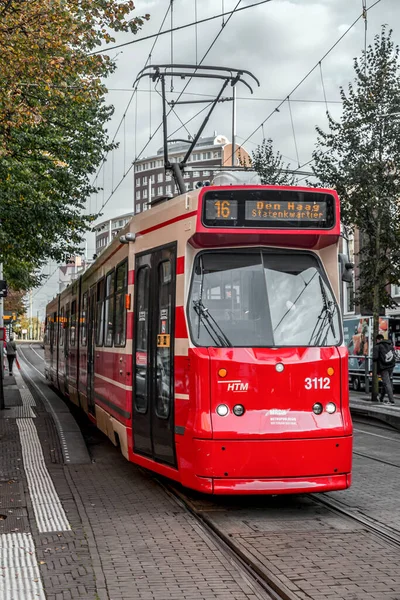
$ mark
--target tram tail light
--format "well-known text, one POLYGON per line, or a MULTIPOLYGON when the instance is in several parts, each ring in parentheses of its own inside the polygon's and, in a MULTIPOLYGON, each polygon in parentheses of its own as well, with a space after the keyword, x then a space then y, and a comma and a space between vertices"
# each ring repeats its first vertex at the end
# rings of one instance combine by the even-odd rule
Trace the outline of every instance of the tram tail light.
POLYGON ((125 297, 125 308, 128 310, 132 309, 131 308, 131 296, 130 294, 126 294, 125 297))

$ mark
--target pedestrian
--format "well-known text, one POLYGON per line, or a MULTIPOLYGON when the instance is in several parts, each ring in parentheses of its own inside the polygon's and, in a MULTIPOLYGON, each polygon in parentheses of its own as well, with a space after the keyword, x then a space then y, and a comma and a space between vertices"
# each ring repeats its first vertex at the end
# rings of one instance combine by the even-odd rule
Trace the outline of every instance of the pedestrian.
POLYGON ((378 334, 376 337, 376 343, 373 349, 373 361, 377 363, 377 372, 381 375, 383 386, 379 399, 380 402, 395 404, 393 392, 392 377, 393 369, 396 362, 394 345, 389 340, 385 340, 383 334, 378 334), (388 396, 388 400, 384 400, 386 392, 388 396))
POLYGON ((9 375, 12 376, 12 370, 14 361, 16 357, 17 348, 13 336, 10 336, 10 340, 6 342, 6 351, 9 368, 9 375))

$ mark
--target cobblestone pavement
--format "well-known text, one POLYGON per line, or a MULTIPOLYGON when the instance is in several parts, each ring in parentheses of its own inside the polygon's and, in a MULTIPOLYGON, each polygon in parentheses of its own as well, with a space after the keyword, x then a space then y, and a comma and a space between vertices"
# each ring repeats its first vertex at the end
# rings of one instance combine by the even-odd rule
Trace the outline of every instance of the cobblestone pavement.
MULTIPOLYGON (((103 435, 87 423, 84 432, 93 460, 93 464, 62 466, 51 424, 38 408, 37 429, 45 451, 46 462, 72 527, 71 531, 53 535, 40 535, 30 517, 31 509, 24 485, 29 526, 35 541, 40 568, 47 597, 56 600, 92 597, 97 600, 241 599, 258 597, 246 579, 185 510, 173 501, 149 474, 128 463, 103 435)), ((263 498, 211 498, 191 494, 193 504, 250 559, 284 586, 294 596, 303 600, 400 600, 400 548, 372 533, 363 526, 314 502, 311 496, 263 498)), ((392 523, 399 519, 398 468, 356 454, 354 464, 354 487, 350 490, 332 495, 353 507, 373 511, 392 523)), ((364 433, 356 434, 355 449, 380 459, 379 443, 387 453, 390 441, 364 433)), ((18 441, 11 447, 9 471, 21 482, 18 441)))
POLYGON ((353 482, 352 487, 344 492, 333 492, 328 495, 349 507, 357 510, 381 523, 400 532, 400 432, 378 423, 370 424, 361 419, 354 422, 355 438, 353 464, 353 482))
MULTIPOLYGON (((86 422, 86 434, 93 460, 92 464, 78 465, 61 465, 62 455, 52 417, 46 412, 38 394, 31 388, 36 405, 33 409, 35 426, 40 439, 46 465, 71 527, 70 531, 40 533, 34 517, 26 478, 22 464, 22 451, 16 421, 5 414, 0 419, 0 445, 2 472, 2 482, 12 494, 13 506, 18 505, 20 518, 19 529, 31 532, 35 545, 41 580, 47 600, 258 600, 268 597, 215 543, 188 512, 169 497, 151 476, 126 461, 118 450, 94 427, 86 422)), ((0 521, 4 525, 3 533, 7 533, 12 520, 0 521)), ((32 600, 25 596, 10 596, 11 600, 32 600)), ((9 507, 1 495, 0 511, 9 507)), ((21 360, 23 371, 29 372, 27 365, 21 360)), ((34 357, 25 350, 26 357, 33 361, 34 357)), ((15 393, 13 402, 19 403, 15 393)))

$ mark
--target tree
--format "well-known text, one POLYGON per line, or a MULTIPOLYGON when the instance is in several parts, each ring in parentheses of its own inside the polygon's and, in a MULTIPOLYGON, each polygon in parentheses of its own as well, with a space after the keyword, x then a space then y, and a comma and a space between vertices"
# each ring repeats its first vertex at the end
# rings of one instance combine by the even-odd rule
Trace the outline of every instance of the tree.
MULTIPOLYGON (((314 163, 313 172, 322 185, 336 188, 341 199, 342 220, 347 226, 359 228, 362 240, 359 256, 360 275, 357 299, 362 305, 371 307, 374 320, 373 340, 378 332, 378 317, 382 307, 391 307, 395 304, 387 288, 392 284, 398 284, 400 280, 400 102, 399 49, 392 41, 392 31, 383 26, 381 32, 360 59, 354 59, 355 81, 349 84, 347 94, 342 87, 340 91, 343 104, 343 113, 340 121, 335 121, 328 115, 330 131, 326 132, 317 127, 318 137, 317 145, 313 155, 314 163)), ((375 366, 374 372, 373 397, 377 396, 378 386, 375 366)))
POLYGON ((108 141, 105 125, 114 110, 104 104, 105 87, 102 82, 116 67, 106 54, 93 54, 100 46, 113 41, 112 31, 122 31, 136 33, 148 16, 132 18, 133 2, 112 0, 28 0, 0 0, 0 262, 4 263, 5 276, 14 289, 28 289, 39 282, 38 269, 49 258, 62 262, 69 255, 78 253, 85 234, 95 216, 84 216, 83 211, 88 195, 95 191, 89 180, 105 154, 113 147, 108 141))
POLYGON ((24 315, 26 310, 26 307, 23 300, 25 293, 9 289, 7 296, 4 300, 4 310, 9 311, 13 313, 18 317, 24 315))
POLYGON ((275 154, 273 147, 273 140, 269 138, 263 140, 262 144, 257 146, 256 150, 252 152, 252 167, 257 172, 261 179, 261 184, 274 185, 294 185, 296 181, 295 175, 287 172, 290 168, 290 164, 285 164, 281 154, 278 150, 275 154))

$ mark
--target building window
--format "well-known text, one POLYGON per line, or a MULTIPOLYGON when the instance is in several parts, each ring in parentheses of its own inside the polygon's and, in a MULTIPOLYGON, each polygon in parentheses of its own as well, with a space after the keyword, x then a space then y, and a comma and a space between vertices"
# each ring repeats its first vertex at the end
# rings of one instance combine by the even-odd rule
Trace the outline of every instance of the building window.
POLYGON ((167 185, 166 188, 166 193, 171 193, 171 185, 167 185))
POLYGON ((141 170, 141 165, 139 164, 137 165, 136 166, 136 172, 140 172, 141 170))
POLYGON ((158 183, 163 182, 164 179, 163 174, 164 173, 159 173, 157 177, 157 181, 158 183))
POLYGON ((141 192, 140 191, 136 191, 136 200, 140 200, 141 196, 141 192))
POLYGON ((144 178, 143 176, 142 182, 143 187, 145 185, 147 185, 148 179, 146 175, 144 178))
POLYGON ((194 171, 193 174, 193 178, 199 178, 200 176, 200 172, 198 171, 194 171))
POLYGON ((210 175, 210 171, 203 171, 203 177, 209 177, 210 175))
POLYGON ((219 152, 214 152, 213 154, 213 158, 219 158, 221 157, 221 153, 219 152))
POLYGON ((147 189, 144 189, 143 192, 143 198, 146 199, 147 199, 147 194, 148 196, 147 191, 147 189))
POLYGON ((392 285, 391 288, 391 293, 392 297, 399 297, 400 295, 400 285, 392 285))
POLYGON ((143 205, 143 211, 147 211, 149 207, 147 203, 143 205))
POLYGON ((150 179, 151 183, 155 183, 155 175, 153 175, 155 174, 151 175, 149 179, 150 179))
POLYGON ((163 193, 163 188, 164 187, 160 186, 157 189, 157 193, 158 195, 162 195, 163 193))
POLYGON ((203 160, 208 160, 212 158, 211 153, 212 152, 204 152, 202 156, 203 160))
POLYGON ((171 181, 172 177, 170 173, 167 173, 166 176, 166 181, 171 181))

